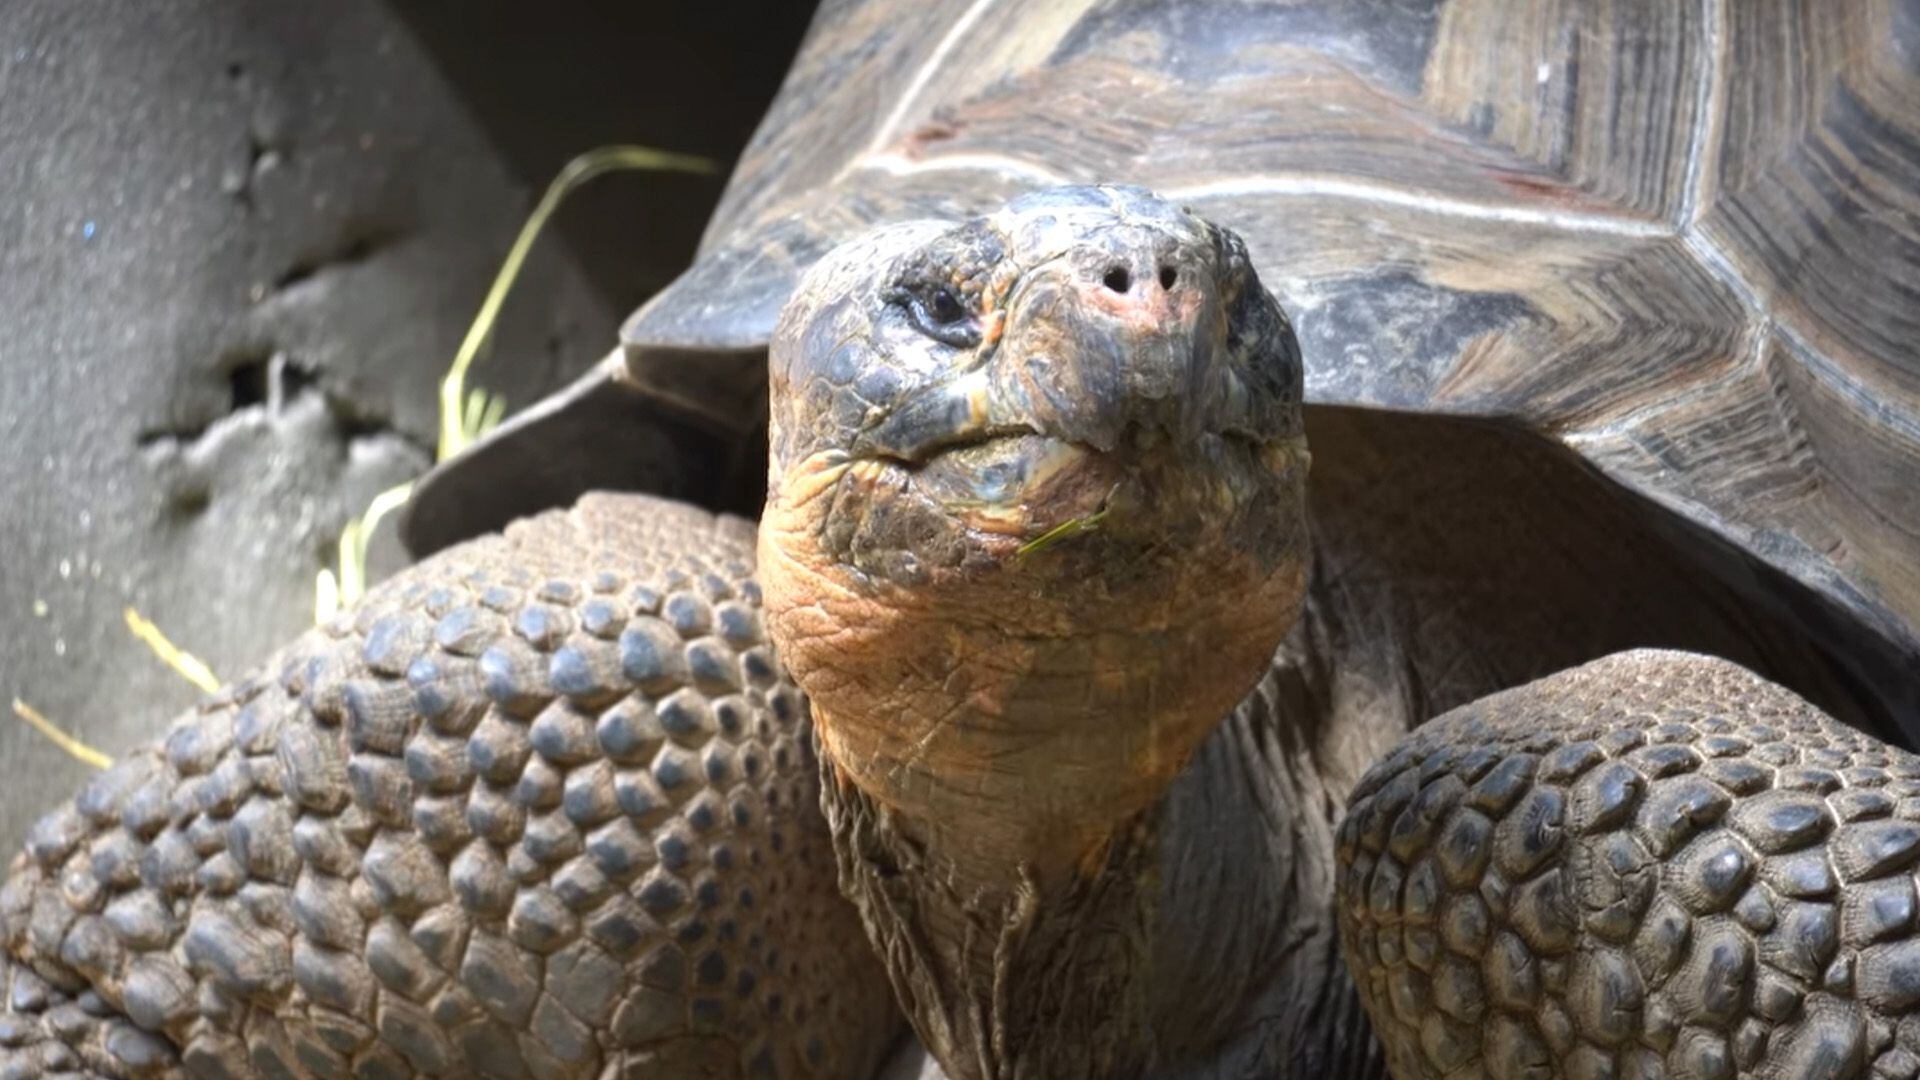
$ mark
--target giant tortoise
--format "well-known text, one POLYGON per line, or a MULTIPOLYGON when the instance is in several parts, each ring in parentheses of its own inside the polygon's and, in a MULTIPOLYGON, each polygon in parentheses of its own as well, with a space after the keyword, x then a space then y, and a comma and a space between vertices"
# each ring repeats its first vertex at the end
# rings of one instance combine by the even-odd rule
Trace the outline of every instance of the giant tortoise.
POLYGON ((1 897, 10 990, 0 1041, 7 1076, 874 1076, 908 1023, 948 1077, 1905 1076, 1920 1074, 1920 759, 1900 748, 1920 736, 1920 524, 1915 282, 1920 280, 1920 20, 1911 4, 1747 2, 827 2, 687 275, 635 315, 608 361, 426 482, 406 527, 424 561, 207 702, 37 826, 1 897))

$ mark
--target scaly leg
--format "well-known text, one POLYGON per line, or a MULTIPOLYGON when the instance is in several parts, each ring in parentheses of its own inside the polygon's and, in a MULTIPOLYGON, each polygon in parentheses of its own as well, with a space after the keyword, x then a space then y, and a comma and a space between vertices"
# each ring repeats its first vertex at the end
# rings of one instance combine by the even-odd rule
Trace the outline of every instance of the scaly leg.
POLYGON ((545 514, 423 562, 175 724, 161 747, 131 755, 38 825, 0 895, 11 992, 0 1020, 0 1075, 409 1077, 868 1076, 901 1027, 884 976, 836 882, 818 794, 806 707, 761 632, 751 524, 642 496, 589 496, 573 509, 545 514))
POLYGON ((1339 912, 1343 947, 1396 1076, 1595 1077, 1907 1077, 1920 1073, 1920 925, 1916 924, 1915 870, 1920 867, 1920 758, 1847 728, 1791 693, 1726 662, 1677 652, 1624 653, 1466 705, 1417 730, 1360 782, 1339 833, 1339 912))

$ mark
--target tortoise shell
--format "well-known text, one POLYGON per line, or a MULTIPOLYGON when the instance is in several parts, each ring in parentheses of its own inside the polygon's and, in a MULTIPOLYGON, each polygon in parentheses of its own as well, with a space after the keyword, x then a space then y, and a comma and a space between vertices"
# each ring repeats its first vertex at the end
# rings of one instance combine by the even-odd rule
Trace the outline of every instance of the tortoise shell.
POLYGON ((764 343, 800 272, 829 247, 878 221, 972 215, 1040 185, 1105 181, 1144 184, 1243 234, 1262 276, 1297 321, 1312 404, 1493 419, 1563 445, 1608 479, 1806 589, 1786 606, 1832 611, 1906 668, 1920 647, 1920 175, 1920 7, 1897 0, 1627 0, 1516 5, 1502 0, 1304 0, 1228 3, 1194 0, 827 0, 712 219, 696 264, 624 325, 622 348, 558 400, 535 410, 422 487, 408 529, 415 548, 431 548, 590 486, 640 486, 722 505, 750 506, 756 460, 747 435, 764 419, 764 343))

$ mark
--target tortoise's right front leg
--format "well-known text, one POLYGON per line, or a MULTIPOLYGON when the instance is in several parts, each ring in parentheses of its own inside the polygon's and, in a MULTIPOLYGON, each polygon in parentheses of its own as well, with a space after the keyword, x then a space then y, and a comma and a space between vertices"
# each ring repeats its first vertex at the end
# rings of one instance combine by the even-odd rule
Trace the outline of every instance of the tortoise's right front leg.
POLYGON ((1794 695, 1727 662, 1674 652, 1625 653, 1464 706, 1418 730, 1361 781, 1339 835, 1341 943, 1397 1077, 1631 1077, 1911 1078, 1920 1073, 1920 921, 1914 880, 1920 864, 1920 758, 1845 727, 1794 695))
POLYGON ((550 513, 432 559, 374 592, 348 620, 307 635, 267 667, 176 724, 160 749, 137 754, 96 779, 79 799, 38 823, 2 894, 11 991, 0 1025, 0 1075, 387 1077, 867 1076, 901 1026, 883 974, 837 884, 821 814, 805 702, 784 675, 762 635, 751 526, 645 496, 591 496, 570 511, 550 513))

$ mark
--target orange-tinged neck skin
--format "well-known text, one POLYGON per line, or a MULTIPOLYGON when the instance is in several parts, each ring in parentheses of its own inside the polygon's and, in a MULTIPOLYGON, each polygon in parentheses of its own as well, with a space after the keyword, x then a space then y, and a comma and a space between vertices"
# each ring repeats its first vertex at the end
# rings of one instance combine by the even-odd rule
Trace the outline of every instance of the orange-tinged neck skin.
POLYGON ((835 250, 811 270, 783 314, 770 351, 770 474, 758 558, 769 632, 812 706, 841 887, 856 905, 922 1038, 955 1080, 1011 1076, 1138 1075, 1160 1043, 1150 1005, 1161 805, 1177 774, 1265 670, 1300 606, 1307 572, 1300 355, 1292 330, 1235 237, 1140 189, 1070 188, 1032 194, 981 220, 888 225, 835 250))
MULTIPOLYGON (((1304 457, 1284 449, 1267 454, 1265 504, 1257 508, 1211 505, 1246 493, 1211 489, 1198 471, 1178 466, 1141 475, 1089 451, 1048 478, 1054 498, 998 508, 997 514, 935 505, 917 508, 953 533, 932 546, 963 552, 952 566, 926 567, 910 584, 862 571, 824 543, 836 516, 864 506, 866 519, 885 518, 894 502, 926 501, 913 475, 892 465, 814 455, 779 476, 760 526, 760 571, 774 637, 790 670, 810 695, 822 747, 844 778, 906 819, 957 866, 995 878, 1026 865, 1049 877, 1097 858, 1114 829, 1156 801, 1207 734, 1255 682, 1297 611, 1306 562, 1298 505, 1304 457), (1061 528, 1105 509, 1091 529, 1061 528), (1030 538, 1051 533, 1061 538, 1036 546, 1030 538)), ((904 532, 923 537, 929 528, 909 520, 904 532)))

